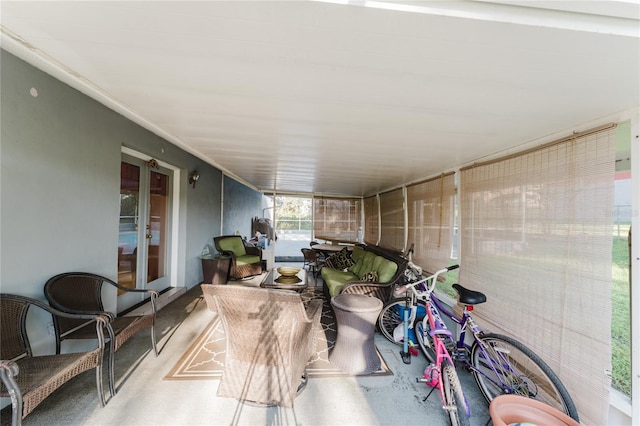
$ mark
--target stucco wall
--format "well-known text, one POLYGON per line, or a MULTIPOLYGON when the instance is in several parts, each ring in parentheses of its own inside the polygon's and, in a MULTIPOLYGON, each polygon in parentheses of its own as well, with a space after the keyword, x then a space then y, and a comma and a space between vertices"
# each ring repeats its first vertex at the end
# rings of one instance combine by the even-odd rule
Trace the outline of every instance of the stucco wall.
POLYGON ((253 217, 261 217, 263 205, 263 196, 262 194, 226 176, 224 182, 223 220, 222 235, 231 235, 239 232, 242 237, 252 238, 251 231, 251 221, 253 217))

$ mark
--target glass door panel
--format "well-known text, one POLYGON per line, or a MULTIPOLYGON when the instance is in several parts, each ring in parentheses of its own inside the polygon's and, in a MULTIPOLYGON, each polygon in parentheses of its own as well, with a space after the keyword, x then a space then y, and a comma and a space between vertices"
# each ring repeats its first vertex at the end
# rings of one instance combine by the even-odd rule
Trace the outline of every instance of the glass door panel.
POLYGON ((167 241, 169 198, 169 176, 151 170, 150 177, 150 191, 149 214, 146 237, 148 242, 148 256, 147 283, 151 282, 166 276, 166 258, 167 250, 166 245, 167 241))
MULTIPOLYGON (((118 247, 118 283, 123 286, 129 288, 136 288, 136 278, 138 246, 139 207, 140 193, 140 167, 126 162, 121 162, 120 206, 119 236, 118 247)), ((119 290, 119 294, 123 293, 119 290)))

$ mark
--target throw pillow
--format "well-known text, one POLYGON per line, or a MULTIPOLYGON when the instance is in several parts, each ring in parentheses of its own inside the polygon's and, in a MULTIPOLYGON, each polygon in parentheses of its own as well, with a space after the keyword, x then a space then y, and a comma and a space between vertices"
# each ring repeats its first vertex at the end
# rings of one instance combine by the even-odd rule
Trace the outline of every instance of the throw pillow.
POLYGON ((373 270, 366 273, 361 277, 361 281, 368 282, 377 282, 378 280, 378 274, 376 270, 373 270))
POLYGON ((337 269, 337 268, 334 262, 334 256, 336 255, 331 255, 325 259, 325 261, 323 265, 325 267, 333 269, 337 269))
POLYGON ((332 262, 335 268, 340 270, 344 270, 348 268, 354 264, 353 260, 352 260, 350 252, 346 246, 339 252, 330 257, 336 257, 332 262))

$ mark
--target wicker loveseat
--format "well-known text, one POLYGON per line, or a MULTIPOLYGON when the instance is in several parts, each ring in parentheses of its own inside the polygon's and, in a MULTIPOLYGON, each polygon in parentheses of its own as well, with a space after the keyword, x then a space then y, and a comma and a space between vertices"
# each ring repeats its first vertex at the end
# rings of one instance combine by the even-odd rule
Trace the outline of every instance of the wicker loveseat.
POLYGON ((321 275, 324 281, 324 294, 328 299, 339 294, 363 294, 376 297, 384 302, 389 299, 393 287, 401 278, 407 266, 407 260, 400 255, 377 246, 360 245, 355 247, 349 256, 348 251, 344 250, 328 258, 321 270, 321 275))
POLYGON ((102 364, 105 338, 102 330, 108 325, 108 318, 102 315, 90 314, 71 314, 59 311, 37 300, 21 296, 8 294, 0 294, 1 331, 0 336, 0 376, 2 380, 0 387, 0 397, 11 397, 12 409, 12 426, 20 425, 22 419, 34 410, 44 399, 61 386, 76 376, 90 369, 96 369, 96 384, 100 403, 104 406, 106 402, 104 396, 102 381, 102 364), (42 309, 52 315, 62 318, 80 320, 92 325, 93 336, 97 341, 97 347, 91 351, 49 355, 34 355, 27 334, 27 314, 31 306, 42 309))
POLYGON ((231 266, 230 277, 237 280, 262 273, 262 252, 260 248, 251 245, 245 244, 241 236, 237 235, 227 235, 223 236, 214 237, 214 244, 217 251, 231 257, 231 266))

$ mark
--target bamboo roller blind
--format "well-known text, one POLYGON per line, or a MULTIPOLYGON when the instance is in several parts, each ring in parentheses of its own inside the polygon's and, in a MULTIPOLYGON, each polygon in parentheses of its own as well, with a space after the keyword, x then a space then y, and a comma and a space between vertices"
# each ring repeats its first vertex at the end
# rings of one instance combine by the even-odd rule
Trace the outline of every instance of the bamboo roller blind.
POLYGON ((455 175, 451 173, 427 181, 407 186, 408 246, 414 245, 413 261, 427 271, 434 272, 450 264, 454 223, 455 195, 455 175))
POLYGON ((533 150, 462 170, 460 175, 461 255, 460 283, 487 293, 488 302, 476 308, 478 322, 487 329, 515 336, 542 357, 561 378, 577 406, 583 424, 606 424, 609 401, 610 342, 613 202, 615 162, 615 128, 611 126, 558 141, 533 150))
POLYGON ((358 238, 358 229, 362 227, 361 220, 361 200, 356 198, 314 198, 313 202, 314 232, 315 237, 320 239, 332 241, 350 242, 356 243, 358 238))

